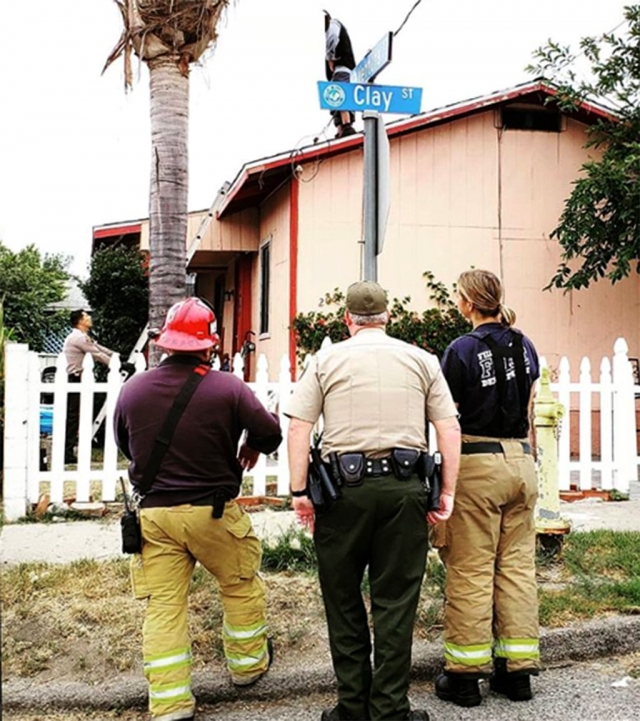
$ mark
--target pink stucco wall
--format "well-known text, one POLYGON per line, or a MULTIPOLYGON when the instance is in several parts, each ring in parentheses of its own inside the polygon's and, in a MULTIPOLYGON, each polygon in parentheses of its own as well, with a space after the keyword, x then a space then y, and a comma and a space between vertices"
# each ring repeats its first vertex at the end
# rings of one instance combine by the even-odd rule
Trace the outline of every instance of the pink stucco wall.
POLYGON ((277 379, 281 357, 288 352, 289 332, 289 214, 289 186, 285 185, 261 205, 259 227, 260 247, 267 241, 271 243, 270 294, 270 313, 268 334, 259 335, 261 302, 260 291, 260 264, 258 255, 253 266, 253 329, 256 333, 256 358, 261 352, 267 356, 270 378, 277 379))
MULTIPOLYGON (((531 337, 553 368, 565 354, 575 368, 585 354, 598 365, 603 355, 611 355, 615 338, 625 336, 632 356, 640 356, 640 279, 636 276, 612 286, 606 280, 579 292, 542 291, 560 261, 559 245, 549 238, 584 160, 585 126, 569 118, 562 133, 498 130, 492 110, 391 139, 391 183, 392 201, 385 246, 378 263, 380 283, 396 296, 411 295, 414 308, 423 309, 431 302, 421 274, 428 269, 442 282, 451 284, 462 270, 472 267, 486 267, 504 278, 507 302, 518 313, 518 326, 531 337)), ((318 299, 335 287, 344 288, 359 277, 362 200, 362 149, 324 160, 312 181, 300 184, 298 278, 298 308, 304 312, 318 308, 318 299)), ((274 287, 274 292, 284 294, 273 305, 286 305, 286 285, 274 287)), ((304 173, 317 170, 309 165, 304 173)))

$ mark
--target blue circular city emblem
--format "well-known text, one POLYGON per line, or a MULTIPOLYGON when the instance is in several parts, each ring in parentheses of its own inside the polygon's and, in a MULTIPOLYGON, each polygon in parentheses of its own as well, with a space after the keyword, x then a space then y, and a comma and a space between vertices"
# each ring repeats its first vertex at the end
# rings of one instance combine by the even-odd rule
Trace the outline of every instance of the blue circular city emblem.
POLYGON ((323 93, 323 97, 326 103, 331 107, 336 108, 342 105, 345 101, 346 95, 343 89, 339 85, 333 84, 329 84, 325 89, 323 93))

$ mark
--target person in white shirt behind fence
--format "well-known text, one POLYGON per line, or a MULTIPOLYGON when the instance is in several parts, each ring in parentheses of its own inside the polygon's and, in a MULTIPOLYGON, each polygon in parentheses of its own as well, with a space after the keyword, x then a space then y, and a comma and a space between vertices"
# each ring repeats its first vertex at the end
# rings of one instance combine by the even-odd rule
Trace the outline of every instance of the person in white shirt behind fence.
MULTIPOLYGON (((70 323, 73 328, 64 341, 63 350, 67 363, 68 381, 72 383, 80 383, 85 354, 90 353, 95 361, 108 366, 113 351, 98 344, 89 334, 93 324, 92 316, 82 308, 70 312, 70 323)), ((80 393, 68 393, 65 447, 65 464, 76 463, 75 447, 77 440, 79 426, 80 404, 80 393)))

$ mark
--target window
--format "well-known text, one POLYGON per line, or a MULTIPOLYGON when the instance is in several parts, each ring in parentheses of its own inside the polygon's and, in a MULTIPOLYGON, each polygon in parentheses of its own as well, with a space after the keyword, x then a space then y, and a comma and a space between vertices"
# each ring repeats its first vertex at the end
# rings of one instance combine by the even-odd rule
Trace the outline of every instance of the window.
POLYGON ((507 106, 502 109, 502 127, 506 130, 526 130, 535 131, 558 132, 562 131, 562 116, 556 109, 511 107, 507 106))
POLYGON ((269 333, 269 307, 270 285, 270 250, 271 242, 269 241, 262 246, 260 252, 260 271, 261 275, 260 296, 260 334, 265 334, 269 333))

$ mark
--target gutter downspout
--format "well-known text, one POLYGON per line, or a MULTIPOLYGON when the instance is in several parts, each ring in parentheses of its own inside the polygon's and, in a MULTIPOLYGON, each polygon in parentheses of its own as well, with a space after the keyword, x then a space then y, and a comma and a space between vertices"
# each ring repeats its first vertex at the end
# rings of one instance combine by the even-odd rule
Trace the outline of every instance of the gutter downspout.
POLYGON ((503 201, 502 190, 502 149, 501 144, 503 132, 503 126, 498 126, 497 131, 497 135, 498 145, 497 149, 498 171, 497 175, 498 191, 498 202, 497 213, 498 231, 499 253, 499 275, 501 281, 504 287, 504 246, 503 237, 502 214, 502 205, 503 201))

